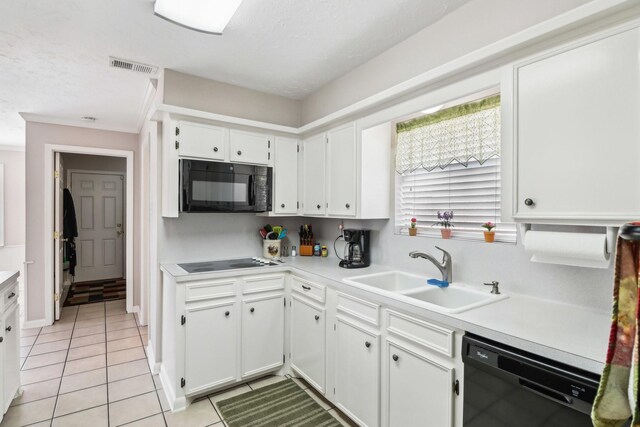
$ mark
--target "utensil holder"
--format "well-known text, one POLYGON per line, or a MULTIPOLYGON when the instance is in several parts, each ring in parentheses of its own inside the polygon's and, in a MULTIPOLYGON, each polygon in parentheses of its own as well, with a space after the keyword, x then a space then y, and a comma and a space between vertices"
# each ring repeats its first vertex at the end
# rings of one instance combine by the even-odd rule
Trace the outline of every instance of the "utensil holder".
POLYGON ((301 245, 299 249, 299 255, 302 256, 313 256, 314 249, 313 245, 301 245))
POLYGON ((281 240, 263 240, 263 257, 270 259, 279 259, 281 256, 281 240))

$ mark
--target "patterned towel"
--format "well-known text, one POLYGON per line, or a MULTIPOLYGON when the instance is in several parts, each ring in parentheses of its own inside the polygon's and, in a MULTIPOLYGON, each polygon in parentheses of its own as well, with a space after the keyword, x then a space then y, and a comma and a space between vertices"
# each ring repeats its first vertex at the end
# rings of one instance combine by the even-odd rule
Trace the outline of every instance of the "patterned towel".
POLYGON ((605 367, 601 379, 598 392, 593 407, 591 416, 594 427, 616 427, 621 426, 633 415, 632 426, 640 426, 640 410, 638 406, 638 346, 639 340, 637 335, 638 327, 638 282, 640 254, 640 245, 637 241, 624 239, 618 236, 615 264, 612 323, 605 367), (633 398, 631 403, 628 394, 629 381, 633 370, 633 398))

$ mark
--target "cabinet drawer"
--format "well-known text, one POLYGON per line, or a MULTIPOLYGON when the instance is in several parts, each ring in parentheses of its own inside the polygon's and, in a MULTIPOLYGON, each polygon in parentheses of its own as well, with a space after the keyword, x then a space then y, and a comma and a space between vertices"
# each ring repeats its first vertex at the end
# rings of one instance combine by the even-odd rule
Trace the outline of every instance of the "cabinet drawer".
POLYGON ((243 294, 249 294, 269 291, 280 290, 284 289, 284 275, 280 274, 279 275, 259 276, 253 276, 244 278, 243 294))
POLYGON ((190 302, 221 298, 236 296, 236 279, 230 279, 228 280, 219 280, 213 281, 209 280, 195 281, 187 283, 185 291, 185 298, 186 302, 190 302))
POLYGON ((301 294, 302 294, 311 299, 319 302, 324 303, 326 298, 326 287, 323 285, 316 284, 300 278, 293 277, 292 282, 292 290, 301 294))
POLYGON ((338 292, 338 302, 337 307, 338 311, 349 315, 374 326, 379 326, 379 322, 380 316, 379 317, 380 306, 352 296, 338 292))
POLYGON ((13 303, 18 300, 19 294, 19 290, 18 283, 17 281, 10 285, 0 294, 0 313, 2 312, 13 303))
POLYGON ((454 352, 453 345, 454 331, 442 327, 437 325, 396 312, 389 310, 387 312, 387 331, 392 334, 410 341, 414 343, 442 354, 448 357, 454 357, 454 352))

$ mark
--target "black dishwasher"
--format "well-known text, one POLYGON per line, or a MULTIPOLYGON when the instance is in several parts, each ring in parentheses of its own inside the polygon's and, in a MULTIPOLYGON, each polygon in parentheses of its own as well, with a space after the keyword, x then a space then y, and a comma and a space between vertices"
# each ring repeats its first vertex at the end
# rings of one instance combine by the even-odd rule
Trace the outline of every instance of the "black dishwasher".
POLYGON ((467 333, 463 338, 462 356, 464 363, 464 401, 463 426, 468 427, 591 427, 590 411, 597 392, 599 381, 599 375, 568 366, 509 346, 467 333))

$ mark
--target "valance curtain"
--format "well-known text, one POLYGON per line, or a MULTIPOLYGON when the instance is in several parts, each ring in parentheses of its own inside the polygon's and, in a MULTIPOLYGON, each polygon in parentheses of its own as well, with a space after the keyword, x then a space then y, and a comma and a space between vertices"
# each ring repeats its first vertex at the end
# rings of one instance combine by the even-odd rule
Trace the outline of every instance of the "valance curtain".
POLYGON ((482 165, 487 159, 500 156, 500 96, 496 95, 479 101, 448 108, 433 114, 397 124, 397 138, 396 171, 402 174, 421 168, 431 171, 437 168, 444 169, 454 161, 466 167, 471 160, 476 160, 482 165))

